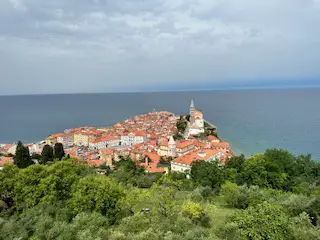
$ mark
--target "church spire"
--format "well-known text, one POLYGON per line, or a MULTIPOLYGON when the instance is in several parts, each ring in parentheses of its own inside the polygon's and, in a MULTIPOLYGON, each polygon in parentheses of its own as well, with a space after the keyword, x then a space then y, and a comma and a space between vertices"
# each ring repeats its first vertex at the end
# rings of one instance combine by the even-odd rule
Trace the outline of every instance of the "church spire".
POLYGON ((196 123, 195 122, 195 108, 193 99, 191 100, 190 109, 190 124, 196 123))
POLYGON ((193 98, 191 101, 190 108, 195 108, 193 98))

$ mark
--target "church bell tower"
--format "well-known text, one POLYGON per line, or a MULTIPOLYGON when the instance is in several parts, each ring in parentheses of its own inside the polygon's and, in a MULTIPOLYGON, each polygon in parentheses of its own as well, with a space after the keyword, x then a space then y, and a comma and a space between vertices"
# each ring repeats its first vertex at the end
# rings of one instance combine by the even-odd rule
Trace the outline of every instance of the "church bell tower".
POLYGON ((177 156, 176 155, 176 141, 175 143, 174 139, 172 135, 169 140, 168 147, 168 156, 173 157, 177 156))
POLYGON ((195 122, 195 108, 193 99, 191 100, 190 109, 190 124, 196 123, 195 122))

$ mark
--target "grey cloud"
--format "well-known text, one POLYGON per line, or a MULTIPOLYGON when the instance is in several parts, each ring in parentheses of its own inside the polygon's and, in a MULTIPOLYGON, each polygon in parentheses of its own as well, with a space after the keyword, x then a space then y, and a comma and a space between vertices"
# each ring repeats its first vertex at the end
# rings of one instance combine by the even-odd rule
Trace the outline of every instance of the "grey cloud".
POLYGON ((320 0, 242 0, 78 0, 2 0, 0 4, 0 67, 2 87, 0 94, 26 93, 69 92, 132 91, 153 89, 162 84, 177 86, 189 85, 195 81, 204 86, 224 82, 258 81, 268 79, 319 77, 320 73, 317 63, 320 59, 320 0), (24 87, 16 89, 19 84, 24 87))

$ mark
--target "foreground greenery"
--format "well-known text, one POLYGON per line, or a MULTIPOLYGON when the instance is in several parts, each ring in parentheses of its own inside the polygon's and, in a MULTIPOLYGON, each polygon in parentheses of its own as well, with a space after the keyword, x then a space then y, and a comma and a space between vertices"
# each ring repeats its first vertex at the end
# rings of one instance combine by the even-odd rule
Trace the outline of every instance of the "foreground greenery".
POLYGON ((146 173, 129 159, 123 159, 117 163, 117 171, 113 172, 107 171, 108 176, 97 175, 95 170, 73 159, 63 159, 47 165, 30 165, 26 164, 7 166, 0 173, 0 239, 178 239, 320 239, 320 163, 311 160, 310 156, 294 156, 286 151, 274 149, 247 159, 243 156, 233 157, 224 167, 215 162, 197 162, 192 167, 190 180, 184 174, 172 173, 166 176, 146 173))

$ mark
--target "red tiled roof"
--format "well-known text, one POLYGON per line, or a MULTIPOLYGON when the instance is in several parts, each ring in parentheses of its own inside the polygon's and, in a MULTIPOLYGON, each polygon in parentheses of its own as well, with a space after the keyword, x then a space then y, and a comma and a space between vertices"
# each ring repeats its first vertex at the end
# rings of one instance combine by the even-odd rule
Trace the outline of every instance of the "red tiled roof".
POLYGON ((165 172, 165 169, 162 167, 158 168, 156 163, 149 163, 147 166, 146 163, 142 163, 139 165, 145 167, 146 171, 153 173, 161 173, 165 172))
POLYGON ((207 137, 209 141, 213 141, 220 140, 215 136, 211 135, 207 137))
POLYGON ((59 133, 51 135, 51 137, 55 138, 60 137, 65 137, 70 136, 68 134, 64 133, 59 133))
POLYGON ((159 145, 162 146, 168 147, 168 141, 164 142, 163 142, 159 145))
POLYGON ((161 157, 156 153, 154 152, 146 152, 145 151, 144 156, 148 156, 151 160, 153 163, 157 163, 159 162, 161 157))
POLYGON ((71 150, 67 150, 65 151, 68 156, 69 153, 70 157, 75 157, 78 155, 76 154, 77 152, 78 147, 76 146, 74 146, 71 150))
POLYGON ((90 166, 94 167, 99 166, 105 163, 105 161, 103 160, 88 160, 87 162, 89 166, 90 166))
POLYGON ((103 150, 102 153, 106 155, 110 155, 114 153, 113 152, 111 149, 105 149, 107 150, 103 150))
POLYGON ((218 142, 216 143, 211 143, 211 146, 214 148, 230 148, 230 143, 226 142, 218 142))
POLYGON ((185 164, 187 165, 191 165, 193 161, 200 160, 198 161, 205 160, 206 160, 211 157, 217 154, 218 152, 219 151, 208 149, 201 151, 195 151, 185 155, 179 157, 173 160, 172 162, 177 163, 185 164))
POLYGON ((154 140, 152 140, 148 142, 148 145, 155 146, 157 146, 157 142, 154 140))
POLYGON ((110 141, 117 140, 117 138, 113 136, 109 136, 105 135, 101 137, 96 139, 92 139, 90 142, 94 143, 105 142, 110 141))
POLYGON ((196 141, 195 144, 197 147, 201 148, 206 146, 206 144, 202 142, 196 141))
POLYGON ((15 145, 13 144, 7 144, 3 146, 2 149, 7 150, 8 150, 13 146, 15 145))
POLYGON ((0 157, 0 167, 2 167, 6 164, 13 164, 14 160, 13 161, 13 157, 0 157))
POLYGON ((195 144, 193 142, 185 140, 181 140, 177 142, 176 147, 177 148, 185 148, 189 146, 195 144))

